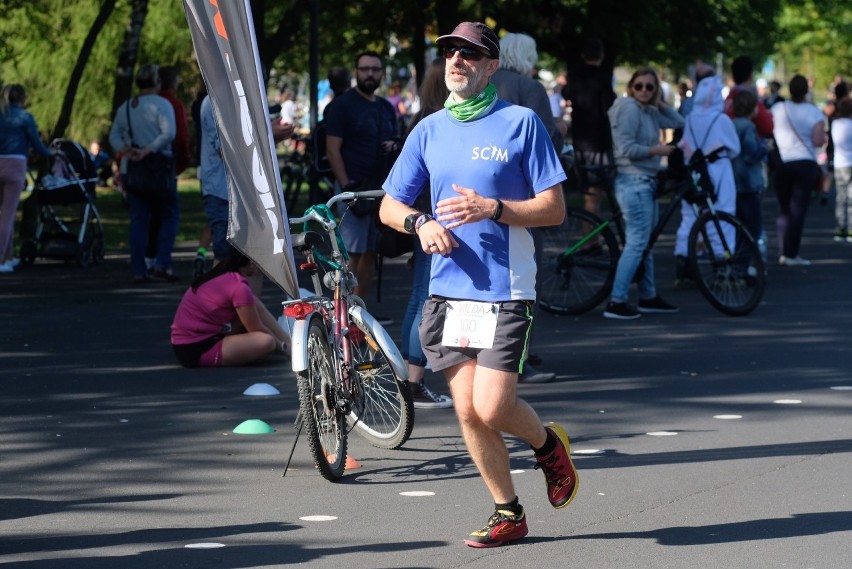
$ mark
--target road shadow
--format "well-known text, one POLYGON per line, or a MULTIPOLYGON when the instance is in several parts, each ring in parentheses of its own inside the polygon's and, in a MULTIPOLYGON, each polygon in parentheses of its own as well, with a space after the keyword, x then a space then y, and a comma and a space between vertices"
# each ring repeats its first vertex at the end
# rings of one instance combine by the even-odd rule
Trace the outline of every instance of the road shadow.
POLYGON ((819 535, 852 530, 852 512, 848 511, 820 512, 797 514, 784 518, 775 518, 699 526, 679 526, 663 528, 644 532, 620 532, 586 535, 581 539, 651 539, 660 545, 677 546, 712 545, 739 542, 792 538, 819 535))

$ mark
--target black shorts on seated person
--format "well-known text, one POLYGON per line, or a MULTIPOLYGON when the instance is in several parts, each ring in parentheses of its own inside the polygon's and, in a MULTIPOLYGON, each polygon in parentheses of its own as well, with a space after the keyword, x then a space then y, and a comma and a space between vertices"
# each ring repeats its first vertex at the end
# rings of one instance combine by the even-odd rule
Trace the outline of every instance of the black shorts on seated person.
POLYGON ((225 336, 221 334, 218 334, 207 339, 192 343, 186 344, 173 344, 173 348, 176 356, 179 362, 183 367, 188 368, 198 367, 201 356, 213 347, 225 336))

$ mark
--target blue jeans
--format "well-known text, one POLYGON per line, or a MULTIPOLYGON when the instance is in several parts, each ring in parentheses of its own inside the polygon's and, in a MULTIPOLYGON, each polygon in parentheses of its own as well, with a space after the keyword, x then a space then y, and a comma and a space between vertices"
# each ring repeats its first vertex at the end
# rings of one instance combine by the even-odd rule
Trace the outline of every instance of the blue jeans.
MULTIPOLYGON (((655 196, 656 178, 648 176, 619 174, 615 180, 616 199, 622 212, 625 229, 625 245, 617 266, 611 298, 613 302, 626 302, 631 284, 642 260, 642 256, 658 217, 658 210, 655 196)), ((644 262, 644 274, 638 285, 640 299, 649 299, 656 296, 654 281, 654 265, 652 256, 650 252, 644 262)))
POLYGON ((149 237, 148 233, 153 210, 159 212, 160 218, 160 225, 157 234, 157 253, 154 268, 165 270, 170 269, 172 264, 172 254, 179 223, 179 205, 176 187, 173 187, 166 195, 155 200, 142 199, 131 193, 127 193, 127 200, 130 212, 130 243, 131 265, 133 275, 139 277, 148 275, 145 263, 145 255, 149 237))
POLYGON ((229 201, 210 194, 202 196, 202 201, 207 221, 210 227, 212 246, 215 259, 219 261, 223 260, 230 253, 231 247, 227 241, 227 235, 229 216, 229 201))
POLYGON ((423 252, 418 239, 415 244, 413 262, 413 279, 412 288, 402 324, 402 331, 401 354, 410 364, 424 367, 427 362, 420 340, 418 326, 422 318, 422 310, 429 293, 429 284, 431 272, 431 256, 423 252))

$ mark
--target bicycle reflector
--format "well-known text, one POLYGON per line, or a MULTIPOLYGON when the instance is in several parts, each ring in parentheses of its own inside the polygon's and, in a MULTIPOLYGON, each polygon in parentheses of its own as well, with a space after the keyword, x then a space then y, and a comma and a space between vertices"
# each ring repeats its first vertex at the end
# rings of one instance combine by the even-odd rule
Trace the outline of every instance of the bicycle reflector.
POLYGON ((286 316, 298 320, 302 320, 312 313, 315 309, 313 305, 305 302, 291 304, 284 308, 283 313, 286 316))

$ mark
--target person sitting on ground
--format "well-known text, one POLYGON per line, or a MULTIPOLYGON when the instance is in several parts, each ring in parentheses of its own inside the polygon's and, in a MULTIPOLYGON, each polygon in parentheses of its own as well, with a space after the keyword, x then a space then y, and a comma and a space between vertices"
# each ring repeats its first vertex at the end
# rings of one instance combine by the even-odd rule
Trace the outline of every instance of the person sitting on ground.
POLYGON ((250 259, 234 249, 221 263, 199 277, 185 293, 178 307, 171 328, 171 342, 178 360, 183 367, 212 367, 245 365, 261 359, 272 353, 289 354, 290 338, 269 311, 254 294, 247 279, 256 273, 258 269, 250 259))

